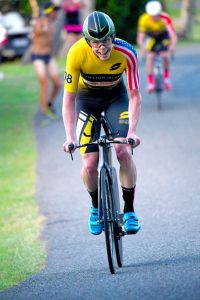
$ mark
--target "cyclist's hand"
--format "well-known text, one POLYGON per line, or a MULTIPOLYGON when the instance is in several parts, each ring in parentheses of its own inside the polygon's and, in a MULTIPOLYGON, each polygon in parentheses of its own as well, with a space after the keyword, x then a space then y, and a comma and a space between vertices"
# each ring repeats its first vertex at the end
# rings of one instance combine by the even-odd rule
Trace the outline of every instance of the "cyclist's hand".
POLYGON ((169 45, 169 51, 172 56, 174 54, 176 50, 174 45, 169 45))
POLYGON ((135 141, 133 142, 135 143, 131 144, 132 148, 135 148, 140 145, 140 139, 137 135, 133 134, 129 135, 128 135, 126 139, 127 139, 128 143, 129 141, 129 139, 133 139, 135 141))
POLYGON ((65 141, 63 145, 63 150, 68 153, 73 153, 75 151, 76 147, 76 142, 74 141, 71 142, 65 141))

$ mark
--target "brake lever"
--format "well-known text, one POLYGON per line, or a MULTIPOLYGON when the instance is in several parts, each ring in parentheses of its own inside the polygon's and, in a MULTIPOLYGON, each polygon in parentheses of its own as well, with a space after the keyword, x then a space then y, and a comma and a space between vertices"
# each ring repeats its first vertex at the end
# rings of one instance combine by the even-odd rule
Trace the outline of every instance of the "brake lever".
POLYGON ((73 151, 74 149, 74 144, 69 144, 68 147, 71 157, 72 161, 73 159, 72 149, 73 151))
POLYGON ((129 145, 131 145, 131 152, 133 156, 133 145, 135 144, 135 140, 131 138, 129 138, 128 141, 129 145))

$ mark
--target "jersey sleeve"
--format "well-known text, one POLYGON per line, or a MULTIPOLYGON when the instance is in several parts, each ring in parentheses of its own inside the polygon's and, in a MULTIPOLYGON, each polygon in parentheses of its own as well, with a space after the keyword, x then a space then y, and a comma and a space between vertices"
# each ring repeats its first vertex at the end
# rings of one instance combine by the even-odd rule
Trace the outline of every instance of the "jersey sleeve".
POLYGON ((167 13, 163 13, 160 15, 161 19, 165 22, 166 26, 166 28, 170 34, 175 34, 175 31, 172 20, 168 14, 167 13))
POLYGON ((136 51, 131 52, 133 53, 127 55, 127 69, 126 67, 127 82, 129 90, 139 90, 139 85, 140 81, 139 78, 138 61, 137 55, 136 51))
POLYGON ((141 32, 146 33, 147 29, 146 22, 146 14, 144 14, 140 16, 138 22, 138 32, 141 32))
POLYGON ((126 59, 126 68, 125 73, 126 71, 128 89, 131 90, 139 90, 139 79, 138 62, 137 53, 133 46, 129 43, 123 40, 119 39, 115 39, 114 44, 117 51, 121 52, 126 59))
POLYGON ((72 46, 69 51, 67 56, 66 63, 66 68, 64 76, 64 89, 69 92, 75 92, 77 91, 80 74, 81 63, 80 58, 80 53, 76 47, 72 46))

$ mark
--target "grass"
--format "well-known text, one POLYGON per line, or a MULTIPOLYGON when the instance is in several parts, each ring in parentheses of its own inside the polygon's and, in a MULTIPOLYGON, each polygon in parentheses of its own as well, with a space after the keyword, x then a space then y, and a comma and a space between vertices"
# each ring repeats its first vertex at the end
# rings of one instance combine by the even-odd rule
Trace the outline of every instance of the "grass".
POLYGON ((44 242, 40 239, 40 235, 42 227, 43 218, 39 213, 35 200, 36 166, 36 150, 32 123, 38 102, 37 96, 38 92, 37 82, 34 75, 31 65, 21 66, 18 62, 14 63, 1 64, 1 72, 4 72, 5 79, 0 81, 0 88, 1 92, 0 103, 0 138, 1 142, 0 153, 0 204, 1 208, 0 213, 0 290, 7 288, 18 283, 39 270, 44 266, 46 254, 44 242))

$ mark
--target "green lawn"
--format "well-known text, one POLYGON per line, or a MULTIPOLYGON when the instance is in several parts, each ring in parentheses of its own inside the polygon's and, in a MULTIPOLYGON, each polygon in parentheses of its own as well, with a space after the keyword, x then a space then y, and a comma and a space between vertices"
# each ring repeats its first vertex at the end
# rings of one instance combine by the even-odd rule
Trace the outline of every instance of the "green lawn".
POLYGON ((33 120, 35 111, 38 105, 38 86, 31 65, 21 66, 19 62, 0 65, 0 72, 4 72, 4 80, 0 80, 0 88, 1 92, 0 103, 0 197, 0 289, 4 289, 18 283, 33 273, 37 272, 44 266, 46 254, 44 241, 40 237, 42 228, 43 218, 40 214, 35 201, 36 167, 36 148, 33 130, 33 120))

